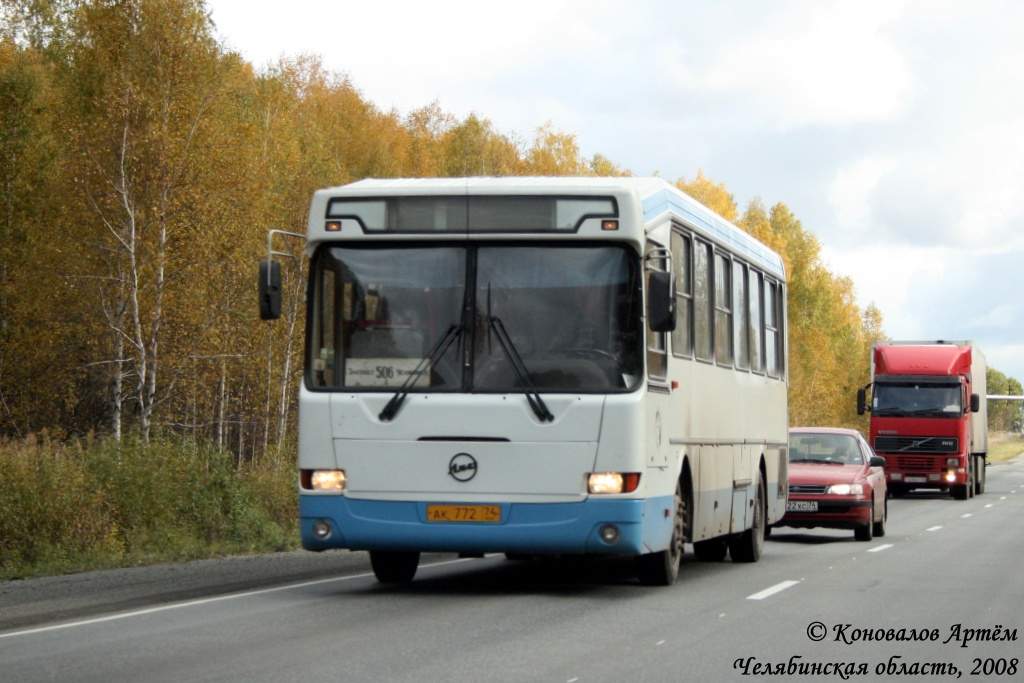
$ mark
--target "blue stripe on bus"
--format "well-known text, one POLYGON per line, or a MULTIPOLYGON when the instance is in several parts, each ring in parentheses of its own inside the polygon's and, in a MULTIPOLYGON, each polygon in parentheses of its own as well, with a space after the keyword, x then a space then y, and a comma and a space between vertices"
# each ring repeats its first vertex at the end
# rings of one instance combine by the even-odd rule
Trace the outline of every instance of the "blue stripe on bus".
POLYGON ((671 509, 672 496, 639 500, 588 500, 578 503, 501 503, 502 523, 447 523, 425 522, 427 502, 406 502, 355 500, 340 496, 300 496, 299 504, 302 545, 310 551, 341 548, 357 550, 393 550, 478 553, 483 552, 633 554, 666 548, 671 536, 672 516, 664 512, 671 509), (600 539, 599 530, 606 524, 614 524, 621 533, 620 541, 611 546, 600 539), (313 523, 322 519, 331 522, 333 533, 327 540, 317 540, 312 533, 313 523))

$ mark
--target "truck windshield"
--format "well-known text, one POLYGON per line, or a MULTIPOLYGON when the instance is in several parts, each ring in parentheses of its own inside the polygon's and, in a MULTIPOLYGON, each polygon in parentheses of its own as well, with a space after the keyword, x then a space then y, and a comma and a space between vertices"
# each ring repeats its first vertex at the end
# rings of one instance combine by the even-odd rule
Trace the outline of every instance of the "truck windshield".
POLYGON ((931 417, 959 417, 963 412, 960 386, 922 383, 905 383, 875 382, 872 394, 872 413, 877 416, 908 416, 931 417))
POLYGON ((643 374, 642 317, 639 258, 625 247, 606 244, 463 244, 419 242, 410 246, 389 244, 330 245, 319 249, 313 262, 307 378, 309 388, 390 391, 409 381, 408 391, 522 392, 531 385, 538 392, 600 392, 633 390, 643 374), (454 326, 460 333, 447 348, 436 345, 454 326), (518 372, 510 355, 517 355, 523 362, 518 372), (496 336, 502 329, 508 352, 496 336))

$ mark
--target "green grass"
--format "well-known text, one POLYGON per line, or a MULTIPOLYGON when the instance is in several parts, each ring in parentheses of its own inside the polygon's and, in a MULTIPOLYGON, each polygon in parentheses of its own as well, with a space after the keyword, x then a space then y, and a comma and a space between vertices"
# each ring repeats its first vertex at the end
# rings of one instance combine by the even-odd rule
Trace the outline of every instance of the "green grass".
POLYGON ((120 443, 91 441, 62 444, 30 441, 26 443, 0 443, 0 580, 240 554, 282 551, 299 547, 294 454, 276 454, 239 466, 232 454, 184 441, 158 442, 147 446, 127 440, 120 443))

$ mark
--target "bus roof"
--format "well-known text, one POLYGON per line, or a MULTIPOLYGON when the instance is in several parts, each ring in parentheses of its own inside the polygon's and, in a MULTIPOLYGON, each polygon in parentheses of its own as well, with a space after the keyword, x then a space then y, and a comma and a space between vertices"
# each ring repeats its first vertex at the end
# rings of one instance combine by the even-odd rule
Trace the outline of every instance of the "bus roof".
POLYGON ((320 190, 316 194, 324 198, 350 196, 409 196, 439 194, 457 195, 516 194, 566 194, 631 193, 641 207, 646 228, 674 217, 722 244, 740 256, 780 277, 784 277, 784 265, 780 256, 750 235, 662 178, 616 177, 571 177, 508 177, 426 178, 364 179, 342 186, 320 190))

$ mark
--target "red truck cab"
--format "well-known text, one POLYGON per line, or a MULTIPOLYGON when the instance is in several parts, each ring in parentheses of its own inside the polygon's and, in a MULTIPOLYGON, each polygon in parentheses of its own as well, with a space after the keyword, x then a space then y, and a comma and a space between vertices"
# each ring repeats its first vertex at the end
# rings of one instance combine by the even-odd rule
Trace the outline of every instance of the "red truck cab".
POLYGON ((858 414, 870 410, 870 442, 876 453, 886 459, 885 469, 888 486, 894 496, 921 487, 951 492, 954 498, 962 500, 984 491, 985 458, 987 451, 986 368, 984 356, 972 342, 875 342, 872 346, 872 383, 858 391, 858 414), (866 392, 869 387, 871 391, 869 407, 866 392))

